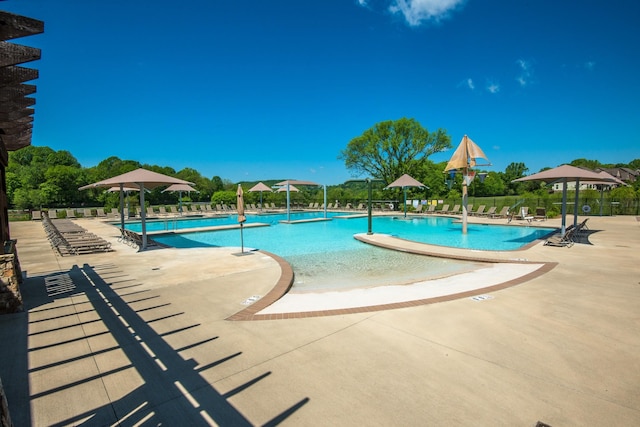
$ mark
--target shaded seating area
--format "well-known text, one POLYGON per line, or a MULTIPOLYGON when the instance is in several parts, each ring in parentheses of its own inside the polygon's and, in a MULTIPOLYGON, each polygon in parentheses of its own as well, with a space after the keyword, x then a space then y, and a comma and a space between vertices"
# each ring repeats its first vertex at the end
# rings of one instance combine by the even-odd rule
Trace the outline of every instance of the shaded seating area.
POLYGON ((586 224, 589 218, 587 218, 580 223, 574 226, 573 224, 567 227, 564 233, 559 235, 555 235, 546 240, 544 244, 546 246, 552 246, 571 247, 579 239, 582 232, 588 229, 586 224))
MULTIPOLYGON (((126 229, 121 229, 121 235, 118 239, 118 241, 132 247, 136 247, 141 248, 143 243, 141 235, 133 231, 126 229)), ((158 244, 149 237, 147 240, 147 246, 155 246, 158 244)))
POLYGON ((57 251, 61 256, 86 254, 89 253, 106 252, 111 250, 111 243, 96 235, 88 231, 76 223, 68 219, 58 219, 52 220, 46 213, 42 217, 42 221, 45 231, 53 249, 57 251))

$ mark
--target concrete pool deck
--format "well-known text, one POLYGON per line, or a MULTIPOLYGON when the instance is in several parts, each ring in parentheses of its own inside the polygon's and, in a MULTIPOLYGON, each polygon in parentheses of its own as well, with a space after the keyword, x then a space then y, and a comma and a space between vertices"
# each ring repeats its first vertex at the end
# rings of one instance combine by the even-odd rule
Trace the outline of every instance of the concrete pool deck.
MULTIPOLYGON (((638 425, 640 421, 640 266, 640 225, 635 217, 590 217, 586 242, 567 248, 535 245, 515 255, 522 261, 556 265, 552 269, 521 284, 486 293, 489 298, 460 298, 435 304, 421 304, 392 310, 250 322, 226 320, 247 307, 253 307, 282 283, 283 265, 266 253, 236 256, 237 248, 162 249, 139 252, 117 241, 118 230, 98 220, 78 220, 81 225, 113 242, 114 252, 61 258, 51 250, 40 222, 10 224, 26 279, 22 287, 27 312, 0 316, 0 338, 4 344, 0 350, 0 375, 8 396, 12 419, 16 425, 132 425, 149 423, 171 425, 392 425, 534 425, 539 421, 552 425, 638 425)), ((559 226, 559 220, 548 220, 543 225, 559 226)))

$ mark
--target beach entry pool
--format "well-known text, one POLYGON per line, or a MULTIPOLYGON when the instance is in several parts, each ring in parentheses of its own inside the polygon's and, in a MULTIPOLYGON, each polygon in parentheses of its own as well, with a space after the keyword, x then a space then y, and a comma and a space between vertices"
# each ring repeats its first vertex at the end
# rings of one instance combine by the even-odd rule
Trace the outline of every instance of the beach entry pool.
MULTIPOLYGON (((295 273, 295 282, 292 292, 302 292, 356 288, 395 284, 400 285, 433 278, 444 277, 471 271, 481 267, 481 263, 423 256, 377 248, 353 239, 354 234, 367 232, 367 217, 341 218, 345 213, 331 212, 333 220, 290 224, 278 222, 286 219, 286 214, 249 215, 247 223, 265 223, 270 225, 263 227, 244 227, 244 250, 261 249, 279 255, 290 263, 295 273)), ((487 250, 514 250, 549 233, 553 229, 545 228, 469 224, 467 235, 461 234, 461 224, 455 223, 455 219, 443 217, 373 217, 373 232, 393 235, 405 239, 438 245, 487 250)), ((239 229, 212 231, 191 231, 183 233, 154 234, 153 239, 162 244, 179 248, 240 246, 239 229)), ((228 225, 237 225, 237 217, 231 216, 224 218, 201 218, 147 222, 147 231, 177 230, 228 225)), ((322 212, 291 213, 291 220, 317 219, 323 216, 322 212)), ((129 223, 126 227, 139 232, 140 223, 129 223)))

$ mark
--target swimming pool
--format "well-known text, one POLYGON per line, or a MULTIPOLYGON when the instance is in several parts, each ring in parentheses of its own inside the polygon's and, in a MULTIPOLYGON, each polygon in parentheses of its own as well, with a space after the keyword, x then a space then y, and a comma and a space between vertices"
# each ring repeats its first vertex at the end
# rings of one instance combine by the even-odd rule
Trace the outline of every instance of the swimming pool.
MULTIPOLYGON (((248 215, 248 223, 268 222, 271 226, 245 228, 243 233, 245 250, 260 249, 274 253, 284 258, 291 264, 295 274, 294 292, 298 292, 410 283, 420 280, 451 275, 474 270, 480 267, 480 263, 422 256, 373 247, 356 240, 353 235, 367 231, 367 218, 335 218, 345 214, 332 212, 334 219, 326 221, 291 224, 277 222, 286 219, 286 214, 272 215, 248 215)), ((504 250, 515 249, 549 233, 552 229, 541 229, 532 227, 468 225, 468 235, 462 236, 461 225, 446 217, 373 217, 372 226, 374 232, 394 235, 403 238, 433 244, 492 250, 504 250)), ((240 247, 240 234, 238 229, 226 230, 160 234, 153 236, 154 240, 169 246, 182 248, 228 246, 240 247)), ((193 228, 197 223, 202 227, 232 224, 237 224, 237 218, 233 216, 226 218, 208 218, 180 220, 179 228, 193 228)), ((323 212, 291 213, 291 220, 322 218, 323 212)), ((132 228, 137 224, 133 223, 126 226, 132 228)))
MULTIPOLYGON (((554 228, 528 227, 498 225, 468 224, 468 234, 462 234, 459 220, 451 217, 431 216, 382 216, 371 219, 373 232, 393 235, 405 239, 436 245, 478 250, 508 251, 517 249, 552 232, 554 228)), ((247 215, 247 224, 256 223, 268 223, 271 227, 244 229, 245 245, 267 250, 283 256, 298 254, 313 253, 334 249, 339 246, 354 244, 353 235, 367 231, 367 217, 345 218, 345 212, 326 212, 331 221, 293 224, 281 224, 287 218, 286 214, 247 215)), ((219 231, 191 232, 178 235, 155 236, 154 239, 169 246, 182 247, 215 246, 240 246, 239 233, 236 229, 219 231)), ((236 215, 225 217, 216 217, 189 219, 171 219, 147 222, 147 232, 170 231, 238 224, 236 215)), ((291 221, 323 218, 324 212, 295 212, 290 215, 291 221)), ((142 230, 139 222, 126 223, 127 228, 138 232, 142 230)))

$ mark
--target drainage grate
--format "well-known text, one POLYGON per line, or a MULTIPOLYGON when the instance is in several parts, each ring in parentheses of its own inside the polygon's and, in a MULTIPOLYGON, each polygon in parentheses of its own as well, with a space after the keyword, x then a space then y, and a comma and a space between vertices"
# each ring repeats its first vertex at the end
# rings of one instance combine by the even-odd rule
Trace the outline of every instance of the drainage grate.
POLYGON ((253 295, 242 302, 243 305, 250 305, 252 304, 261 298, 261 296, 257 295, 253 295))
POLYGON ((472 300, 477 301, 481 301, 493 299, 495 297, 488 295, 480 295, 472 297, 471 298, 472 300))

